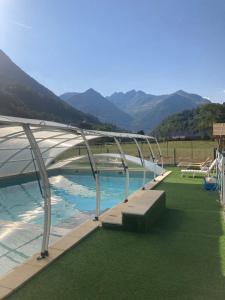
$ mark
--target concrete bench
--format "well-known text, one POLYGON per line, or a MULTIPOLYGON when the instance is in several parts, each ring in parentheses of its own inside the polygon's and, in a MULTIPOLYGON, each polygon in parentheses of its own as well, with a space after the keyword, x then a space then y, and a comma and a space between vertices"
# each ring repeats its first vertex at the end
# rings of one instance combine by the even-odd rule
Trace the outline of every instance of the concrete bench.
POLYGON ((150 231, 152 224, 156 221, 160 214, 164 211, 166 199, 164 191, 152 190, 140 190, 129 197, 128 202, 126 203, 120 204, 106 213, 102 219, 102 223, 103 227, 108 228, 121 229, 129 231, 142 232, 146 232, 150 231))
POLYGON ((127 206, 122 209, 122 222, 124 230, 140 232, 147 232, 151 230, 152 225, 158 218, 160 214, 164 211, 165 207, 166 199, 164 191, 152 190, 147 190, 141 191, 139 195, 135 195, 127 204, 127 206))

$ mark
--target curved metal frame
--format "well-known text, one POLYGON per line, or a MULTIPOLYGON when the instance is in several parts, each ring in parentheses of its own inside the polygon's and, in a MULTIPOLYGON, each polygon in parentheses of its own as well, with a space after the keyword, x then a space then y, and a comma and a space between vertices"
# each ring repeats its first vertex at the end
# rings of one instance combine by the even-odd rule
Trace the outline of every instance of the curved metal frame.
POLYGON ((146 175, 145 161, 144 158, 142 151, 136 139, 137 138, 133 138, 134 141, 137 147, 139 153, 140 159, 142 165, 144 170, 143 171, 143 189, 145 189, 146 175))
POLYGON ((156 176, 156 172, 155 168, 156 170, 156 165, 155 156, 149 140, 150 139, 146 138, 147 143, 149 148, 151 157, 152 157, 152 160, 154 164, 154 173, 153 171, 154 181, 155 181, 156 176))
POLYGON ((125 200, 129 199, 128 198, 129 192, 129 170, 128 165, 125 154, 120 143, 116 137, 114 137, 114 140, 118 148, 121 158, 121 159, 123 166, 126 176, 125 185, 125 200))
POLYGON ((164 167, 163 157, 162 154, 161 149, 158 142, 156 138, 155 137, 155 141, 157 145, 160 157, 161 163, 162 170, 164 167))
POLYGON ((155 162, 155 156, 153 150, 151 146, 151 144, 148 138, 146 138, 147 144, 150 151, 150 154, 153 162, 155 162))
POLYGON ((49 181, 48 176, 44 162, 42 156, 40 149, 33 134, 31 129, 30 129, 29 125, 24 124, 23 127, 25 134, 26 135, 31 147, 31 149, 34 155, 37 165, 40 176, 42 190, 43 194, 44 202, 44 224, 43 237, 40 258, 44 258, 49 255, 48 254, 48 247, 50 234, 51 220, 51 194, 49 181))
POLYGON ((98 220, 100 213, 100 201, 101 197, 100 190, 100 173, 97 167, 92 151, 84 133, 83 130, 80 130, 80 133, 82 137, 86 147, 93 174, 96 184, 96 214, 95 219, 98 220))

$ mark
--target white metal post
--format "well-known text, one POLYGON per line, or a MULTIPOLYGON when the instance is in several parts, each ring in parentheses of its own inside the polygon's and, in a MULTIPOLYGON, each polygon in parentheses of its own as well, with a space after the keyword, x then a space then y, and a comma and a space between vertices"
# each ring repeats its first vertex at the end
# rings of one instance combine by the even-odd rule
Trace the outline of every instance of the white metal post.
POLYGON ((223 154, 221 153, 217 150, 217 155, 216 157, 217 161, 216 168, 217 176, 217 180, 219 187, 220 200, 221 204, 225 205, 225 176, 224 172, 225 172, 224 164, 225 162, 223 154))
POLYGON ((83 130, 80 130, 81 135, 84 141, 88 154, 91 166, 93 169, 94 176, 96 184, 96 214, 95 219, 98 220, 100 213, 100 200, 101 196, 100 187, 100 173, 97 167, 92 151, 84 133, 83 130))
POLYGON ((155 141, 157 145, 160 157, 161 163, 162 170, 164 167, 163 158, 162 154, 161 149, 158 142, 156 138, 155 137, 155 141))
POLYGON ((120 143, 116 137, 114 137, 115 142, 118 148, 121 158, 122 163, 124 168, 126 177, 125 182, 125 200, 129 199, 128 198, 129 192, 129 172, 128 165, 125 154, 120 143))
POLYGON ((224 206, 225 202, 225 166, 224 168, 225 160, 223 156, 222 159, 222 181, 221 179, 222 185, 222 203, 224 206))
POLYGON ((135 137, 134 139, 133 139, 137 147, 140 157, 141 163, 143 167, 143 189, 145 189, 146 177, 146 170, 144 157, 140 147, 135 137))
POLYGON ((23 128, 25 133, 30 144, 32 152, 33 152, 34 156, 40 176, 41 186, 43 194, 44 202, 44 223, 43 238, 42 243, 41 254, 40 258, 44 258, 49 255, 48 254, 48 247, 50 234, 51 218, 51 194, 49 181, 48 176, 43 158, 40 149, 32 132, 29 125, 24 123, 23 128))
POLYGON ((147 143, 150 151, 150 155, 151 155, 154 166, 154 170, 153 173, 154 177, 154 181, 155 181, 156 175, 156 167, 155 156, 152 148, 148 138, 146 138, 147 143))
POLYGON ((155 162, 155 156, 152 148, 150 142, 148 138, 146 138, 147 143, 149 148, 151 157, 153 162, 155 162))
POLYGON ((99 219, 100 211, 100 199, 101 195, 100 188, 100 175, 99 171, 96 170, 95 172, 96 188, 96 213, 95 220, 97 221, 99 219))

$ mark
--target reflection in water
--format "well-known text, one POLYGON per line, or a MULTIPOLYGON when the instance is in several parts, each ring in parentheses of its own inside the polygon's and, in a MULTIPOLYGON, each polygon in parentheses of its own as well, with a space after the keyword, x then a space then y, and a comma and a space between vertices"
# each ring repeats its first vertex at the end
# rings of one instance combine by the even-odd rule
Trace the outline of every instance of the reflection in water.
MULTIPOLYGON (((95 212, 96 206, 96 190, 95 181, 91 173, 84 172, 74 174, 60 175, 50 177, 52 200, 52 225, 56 225, 65 221, 74 216, 84 215, 91 216, 95 212)), ((0 189, 0 220, 10 221, 17 222, 15 221, 37 224, 43 224, 43 207, 44 203, 40 193, 39 187, 37 181, 19 182, 13 185, 5 184, 0 189)), ((105 172, 100 175, 101 197, 101 202, 100 204, 101 212, 115 205, 124 199, 124 195, 125 179, 124 174, 120 174, 115 172, 105 172)), ((136 173, 130 176, 129 194, 142 186, 143 177, 143 173, 136 173)), ((150 173, 148 180, 152 178, 150 173)))

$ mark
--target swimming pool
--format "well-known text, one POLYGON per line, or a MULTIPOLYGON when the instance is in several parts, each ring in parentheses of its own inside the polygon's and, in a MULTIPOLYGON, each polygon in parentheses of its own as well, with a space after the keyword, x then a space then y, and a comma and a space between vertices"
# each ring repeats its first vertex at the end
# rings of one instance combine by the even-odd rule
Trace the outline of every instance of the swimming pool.
MULTIPOLYGON (((61 224, 67 219, 80 214, 90 215, 94 215, 96 204, 95 182, 91 173, 82 171, 81 172, 70 174, 63 174, 50 176, 50 180, 52 197, 52 225, 56 226, 61 224)), ((0 194, 0 220, 11 221, 20 221, 33 224, 43 224, 43 200, 41 196, 37 180, 23 182, 19 180, 13 182, 13 185, 8 182, 1 183, 0 194)), ((105 171, 101 173, 100 180, 101 194, 100 211, 102 212, 111 207, 124 200, 124 196, 125 178, 124 174, 117 172, 107 172, 105 171)), ((132 172, 130 175, 129 194, 140 188, 143 183, 143 172, 132 172)), ((153 174, 147 171, 146 182, 153 179, 153 174)))
MULTIPOLYGON (((43 235, 43 218, 44 214, 43 207, 44 203, 40 191, 37 180, 34 178, 19 179, 0 182, 0 277, 25 261, 34 254, 40 252, 43 235)), ((52 222, 49 245, 52 244, 61 237, 69 233, 72 228, 95 216, 96 195, 95 194, 95 182, 90 172, 82 171, 75 173, 73 171, 50 176, 51 191, 52 197, 52 222)), ((117 172, 102 172, 100 176, 101 192, 101 201, 100 210, 102 212, 124 200, 125 175, 117 172)), ((130 179, 129 194, 142 187, 143 181, 143 172, 131 172, 130 179)), ((153 179, 152 173, 146 172, 146 182, 153 179)))

